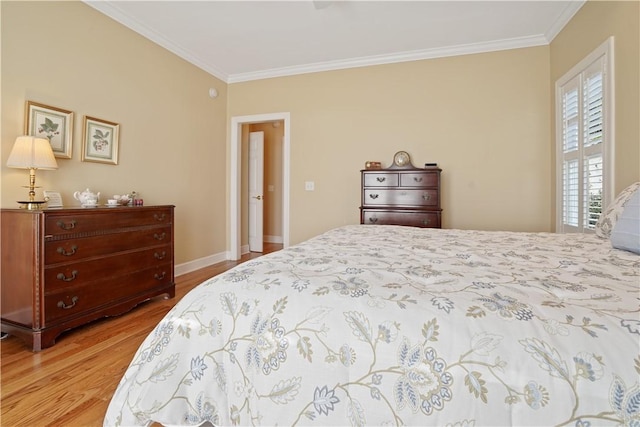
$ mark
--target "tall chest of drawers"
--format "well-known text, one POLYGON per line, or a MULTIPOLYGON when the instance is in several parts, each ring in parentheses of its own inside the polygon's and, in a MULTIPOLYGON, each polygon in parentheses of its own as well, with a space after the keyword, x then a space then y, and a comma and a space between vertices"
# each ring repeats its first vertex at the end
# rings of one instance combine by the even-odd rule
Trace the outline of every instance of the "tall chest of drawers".
POLYGON ((361 170, 361 224, 382 224, 437 228, 441 228, 440 181, 441 169, 435 167, 422 169, 413 168, 405 169, 395 169, 361 170))
POLYGON ((174 266, 174 206, 167 205, 139 207, 107 207, 30 211, 18 209, 2 209, 1 214, 1 331, 21 338, 35 351, 51 346, 62 332, 102 317, 121 314, 152 297, 164 294, 169 298, 175 297, 174 266))

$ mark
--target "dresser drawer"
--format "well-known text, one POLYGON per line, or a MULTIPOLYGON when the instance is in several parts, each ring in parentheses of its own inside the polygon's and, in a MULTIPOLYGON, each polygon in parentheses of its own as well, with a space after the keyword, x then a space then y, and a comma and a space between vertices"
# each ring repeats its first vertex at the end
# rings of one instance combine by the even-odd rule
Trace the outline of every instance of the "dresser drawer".
POLYGON ((413 211, 405 210, 400 211, 388 210, 380 211, 363 209, 362 214, 362 224, 379 225, 400 225, 413 226, 427 228, 440 228, 441 224, 440 218, 442 213, 438 212, 413 211))
POLYGON ((93 258, 73 263, 59 264, 45 267, 44 277, 45 281, 45 295, 89 283, 115 277, 121 277, 142 269, 173 261, 173 256, 171 245, 166 245, 147 249, 120 253, 112 256, 93 258))
POLYGON ((397 187, 399 184, 399 177, 397 173, 385 173, 379 172, 373 173, 369 172, 363 175, 363 185, 366 187, 397 187))
POLYGON ((47 238, 68 234, 80 234, 87 233, 91 234, 104 233, 114 229, 152 225, 170 225, 172 221, 171 209, 164 208, 150 209, 139 209, 135 207, 125 207, 123 208, 109 208, 81 209, 47 215, 45 222, 45 234, 47 238))
POLYGON ((397 189, 393 190, 389 189, 365 189, 363 195, 363 205, 368 206, 431 206, 435 207, 438 206, 438 191, 435 189, 397 189))
POLYGON ((416 172, 414 173, 404 173, 399 175, 400 181, 399 187, 437 187, 439 184, 439 174, 432 172, 416 172))
POLYGON ((49 322, 90 312, 105 305, 117 303, 121 299, 128 298, 163 285, 171 285, 172 279, 172 263, 165 263, 121 276, 108 277, 78 286, 46 294, 44 298, 45 312, 45 326, 49 322))
POLYGON ((117 232, 87 237, 71 237, 67 239, 45 241, 45 265, 49 266, 54 264, 78 261, 90 257, 113 254, 131 249, 131 241, 136 242, 136 248, 141 248, 166 244, 172 241, 172 229, 170 225, 155 227, 149 227, 133 231, 117 232))

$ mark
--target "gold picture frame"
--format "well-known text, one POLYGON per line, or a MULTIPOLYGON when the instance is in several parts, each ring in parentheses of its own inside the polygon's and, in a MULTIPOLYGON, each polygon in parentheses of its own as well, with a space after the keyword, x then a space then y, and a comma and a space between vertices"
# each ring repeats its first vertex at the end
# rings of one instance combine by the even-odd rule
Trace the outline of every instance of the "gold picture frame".
POLYGON ((50 106, 32 101, 27 101, 25 107, 25 121, 24 132, 26 135, 42 137, 48 139, 51 145, 55 158, 72 159, 72 154, 73 125, 74 115, 72 111, 50 106))
POLYGON ((84 162, 92 162, 118 165, 119 135, 119 130, 120 124, 88 116, 84 116, 83 121, 83 136, 82 155, 81 160, 84 162))

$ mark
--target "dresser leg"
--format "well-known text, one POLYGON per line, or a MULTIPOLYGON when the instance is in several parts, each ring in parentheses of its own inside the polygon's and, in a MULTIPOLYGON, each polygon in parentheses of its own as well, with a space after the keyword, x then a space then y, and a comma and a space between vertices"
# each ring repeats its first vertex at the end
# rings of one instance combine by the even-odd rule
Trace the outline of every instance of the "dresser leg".
MULTIPOLYGON (((23 341, 34 352, 42 351, 41 331, 34 331, 28 328, 22 327, 2 320, 2 334, 11 335, 23 341)), ((54 344, 55 336, 49 345, 45 345, 45 348, 54 344)))

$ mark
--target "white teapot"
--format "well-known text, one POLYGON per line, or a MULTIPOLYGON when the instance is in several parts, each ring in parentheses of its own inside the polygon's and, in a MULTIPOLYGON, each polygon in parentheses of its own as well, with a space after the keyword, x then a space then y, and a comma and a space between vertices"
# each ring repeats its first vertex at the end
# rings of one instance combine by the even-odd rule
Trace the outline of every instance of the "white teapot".
POLYGON ((81 192, 78 191, 74 192, 74 198, 80 202, 84 206, 93 206, 97 204, 101 192, 95 193, 91 192, 88 187, 85 191, 81 192))

